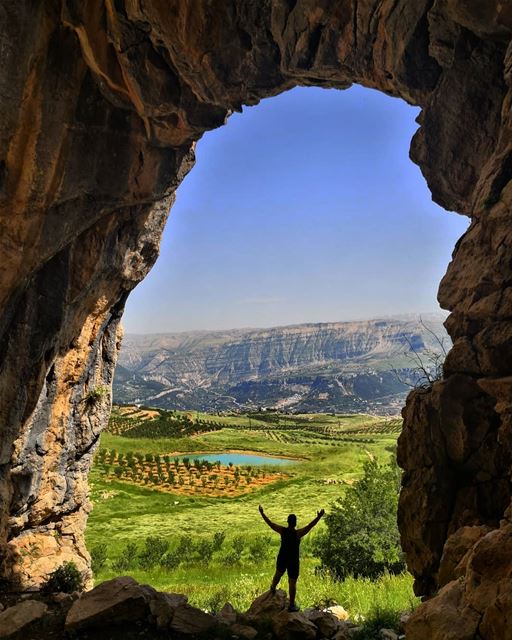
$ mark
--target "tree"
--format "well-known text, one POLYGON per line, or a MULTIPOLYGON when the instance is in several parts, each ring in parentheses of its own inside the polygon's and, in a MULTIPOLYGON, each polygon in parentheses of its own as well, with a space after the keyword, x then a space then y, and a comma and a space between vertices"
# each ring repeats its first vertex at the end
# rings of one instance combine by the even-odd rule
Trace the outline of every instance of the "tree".
POLYGON ((398 527, 396 522, 399 484, 399 470, 394 461, 388 465, 379 465, 376 459, 371 459, 364 464, 364 477, 347 489, 344 495, 331 505, 330 513, 325 517, 326 531, 317 536, 313 546, 314 554, 321 559, 321 568, 329 571, 336 579, 343 579, 349 575, 374 578, 386 571, 396 574, 405 568, 404 556, 400 546, 398 527))
POLYGON ((435 382, 442 379, 444 362, 447 356, 446 339, 440 336, 425 324, 420 316, 420 323, 424 329, 431 335, 434 341, 435 348, 428 348, 424 346, 421 350, 418 350, 409 336, 403 334, 403 339, 408 347, 408 351, 403 354, 411 362, 412 376, 412 381, 406 380, 397 369, 392 369, 399 382, 409 387, 427 389, 435 382))

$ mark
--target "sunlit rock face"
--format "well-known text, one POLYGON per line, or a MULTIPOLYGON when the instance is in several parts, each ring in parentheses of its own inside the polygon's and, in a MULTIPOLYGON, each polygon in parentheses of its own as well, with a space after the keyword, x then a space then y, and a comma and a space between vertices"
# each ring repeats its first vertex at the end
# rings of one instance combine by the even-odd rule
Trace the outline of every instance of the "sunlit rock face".
POLYGON ((0 558, 5 579, 38 585, 52 568, 71 557, 84 569, 89 563, 82 537, 88 510, 87 475, 94 448, 110 407, 109 391, 119 338, 117 328, 127 294, 146 274, 156 258, 160 237, 175 189, 193 164, 193 144, 206 130, 221 126, 230 112, 299 84, 345 88, 356 81, 423 107, 411 150, 438 204, 472 217, 472 225, 459 243, 439 292, 441 304, 452 312, 446 325, 455 344, 446 363, 446 376, 429 391, 412 393, 405 410, 405 428, 399 444, 399 461, 405 471, 399 517, 403 543, 419 594, 433 596, 410 620, 407 637, 412 639, 445 637, 440 630, 450 628, 451 638, 508 638, 512 608, 510 490, 512 451, 512 243, 510 203, 512 198, 511 73, 510 41, 512 16, 508 3, 496 0, 378 0, 207 0, 200 2, 145 0, 5 0, 0 7, 0 223, 0 558))

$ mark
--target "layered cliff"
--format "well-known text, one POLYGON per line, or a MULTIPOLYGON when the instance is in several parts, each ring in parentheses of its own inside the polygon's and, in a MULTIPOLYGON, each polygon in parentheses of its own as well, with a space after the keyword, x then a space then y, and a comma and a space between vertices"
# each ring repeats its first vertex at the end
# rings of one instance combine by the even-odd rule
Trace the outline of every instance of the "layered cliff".
POLYGON ((437 355, 442 358, 444 350, 450 347, 440 314, 424 321, 420 318, 393 318, 366 321, 308 324, 272 328, 152 335, 125 335, 114 382, 114 399, 118 402, 134 402, 169 408, 208 410, 261 406, 317 411, 377 411, 391 413, 399 411, 407 393, 417 381, 419 364, 432 368, 437 355))
POLYGON ((0 249, 0 545, 1 573, 7 580, 38 584, 52 566, 71 556, 86 567, 83 527, 88 507, 85 477, 97 437, 108 413, 108 397, 95 391, 109 385, 116 356, 116 327, 128 292, 142 279, 157 256, 159 239, 175 189, 192 165, 194 142, 207 130, 221 125, 232 111, 300 84, 345 88, 355 81, 421 106, 420 127, 412 142, 411 157, 419 164, 437 203, 472 217, 472 225, 457 246, 439 293, 442 306, 452 312, 446 324, 454 344, 446 363, 444 380, 408 399, 399 451, 404 474, 400 513, 402 539, 418 592, 432 597, 409 622, 407 638, 500 639, 510 636, 512 605, 510 548, 512 541, 510 470, 512 459, 512 240, 510 229, 512 190, 511 55, 512 11, 503 0, 335 0, 198 0, 186 3, 175 0, 4 0, 0 6, 0 249))

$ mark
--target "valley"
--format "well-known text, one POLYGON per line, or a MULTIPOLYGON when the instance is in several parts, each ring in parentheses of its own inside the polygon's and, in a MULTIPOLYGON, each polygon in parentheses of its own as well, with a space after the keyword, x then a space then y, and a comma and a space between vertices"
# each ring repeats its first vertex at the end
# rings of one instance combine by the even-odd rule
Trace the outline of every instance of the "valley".
MULTIPOLYGON (((114 406, 108 430, 102 434, 91 477, 93 509, 87 527, 87 545, 93 556, 96 584, 122 573, 166 591, 185 593, 193 604, 208 610, 218 610, 227 600, 241 610, 266 589, 272 576, 279 539, 261 520, 257 507, 261 502, 272 519, 282 523, 293 510, 302 526, 321 508, 327 509, 361 476, 364 463, 373 457, 384 463, 393 457, 402 419, 368 415, 314 414, 289 415, 270 412, 229 413, 218 415, 130 406, 114 406)), ((344 606, 352 616, 369 616, 377 605, 386 610, 403 611, 415 606, 411 575, 385 575, 376 581, 352 578, 339 582, 317 572, 318 561, 313 552, 315 540, 324 526, 323 522, 302 543, 302 572, 299 584, 300 603, 305 607, 337 603, 344 606)))

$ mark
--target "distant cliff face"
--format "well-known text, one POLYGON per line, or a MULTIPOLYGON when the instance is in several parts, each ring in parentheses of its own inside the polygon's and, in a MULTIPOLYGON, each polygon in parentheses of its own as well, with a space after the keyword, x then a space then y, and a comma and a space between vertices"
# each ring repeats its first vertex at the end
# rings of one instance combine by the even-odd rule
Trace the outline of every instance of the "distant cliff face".
POLYGON ((121 402, 137 402, 170 408, 223 409, 254 405, 318 411, 355 411, 368 410, 397 413, 409 387, 402 378, 413 383, 414 369, 418 367, 417 356, 428 367, 432 366, 431 355, 449 347, 449 340, 440 317, 431 317, 424 324, 419 318, 374 320, 368 321, 308 324, 275 328, 169 334, 147 336, 127 335, 124 339, 114 383, 114 400, 121 402))

